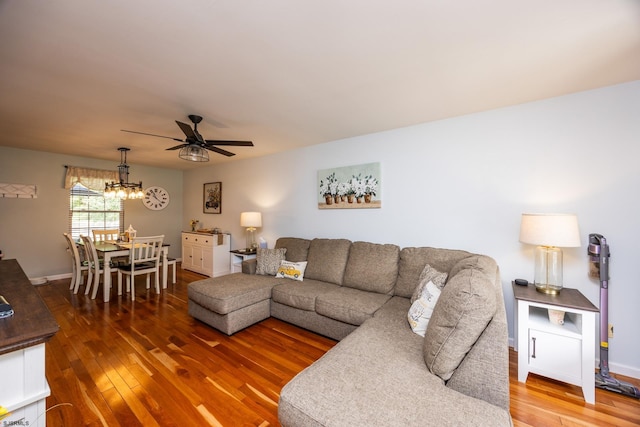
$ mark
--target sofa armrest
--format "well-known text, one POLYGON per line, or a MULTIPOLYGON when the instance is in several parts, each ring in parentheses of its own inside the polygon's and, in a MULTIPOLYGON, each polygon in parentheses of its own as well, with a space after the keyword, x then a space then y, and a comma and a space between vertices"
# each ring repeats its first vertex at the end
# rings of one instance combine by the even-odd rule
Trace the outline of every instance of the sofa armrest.
POLYGON ((253 258, 255 259, 250 259, 242 261, 242 273, 249 274, 256 274, 257 263, 257 259, 253 258))

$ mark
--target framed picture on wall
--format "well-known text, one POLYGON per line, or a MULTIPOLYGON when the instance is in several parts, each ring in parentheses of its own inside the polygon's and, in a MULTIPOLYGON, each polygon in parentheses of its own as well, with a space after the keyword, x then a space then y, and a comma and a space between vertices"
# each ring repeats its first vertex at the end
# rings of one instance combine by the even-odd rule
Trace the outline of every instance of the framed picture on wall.
POLYGON ((380 162, 328 169, 318 171, 318 186, 316 190, 319 209, 360 209, 381 208, 382 199, 381 194, 381 173, 380 162))
POLYGON ((222 187, 221 182, 213 182, 211 183, 205 183, 203 187, 203 212, 207 214, 221 214, 222 187))

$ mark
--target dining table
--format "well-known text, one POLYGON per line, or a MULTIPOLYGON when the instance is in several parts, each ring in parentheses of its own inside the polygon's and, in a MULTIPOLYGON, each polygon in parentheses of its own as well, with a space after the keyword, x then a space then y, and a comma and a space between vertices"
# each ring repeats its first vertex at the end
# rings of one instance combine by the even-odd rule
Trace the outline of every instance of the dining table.
MULTIPOLYGON (((99 256, 100 256, 104 259, 103 276, 103 296, 104 302, 108 302, 110 298, 111 282, 111 272, 115 270, 111 265, 111 260, 118 257, 130 256, 131 243, 121 242, 97 241, 94 245, 99 256)), ((162 248, 162 288, 167 289, 168 261, 168 254, 169 244, 163 243, 162 248)))

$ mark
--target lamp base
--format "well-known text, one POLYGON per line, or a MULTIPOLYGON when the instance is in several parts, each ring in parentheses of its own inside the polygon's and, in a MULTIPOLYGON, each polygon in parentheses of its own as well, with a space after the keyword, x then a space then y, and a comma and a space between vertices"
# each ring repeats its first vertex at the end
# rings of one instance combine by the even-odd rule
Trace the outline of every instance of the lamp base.
POLYGON ((247 228, 246 243, 246 249, 250 251, 252 251, 256 250, 258 245, 257 245, 255 233, 256 228, 252 227, 248 227, 250 228, 247 228))
POLYGON ((547 294, 554 295, 558 295, 562 289, 562 286, 559 287, 546 284, 535 284, 536 290, 536 291, 547 294))
POLYGON ((554 295, 559 294, 563 286, 563 258, 561 249, 557 247, 542 246, 538 246, 535 251, 535 266, 534 283, 537 291, 542 293, 554 295))

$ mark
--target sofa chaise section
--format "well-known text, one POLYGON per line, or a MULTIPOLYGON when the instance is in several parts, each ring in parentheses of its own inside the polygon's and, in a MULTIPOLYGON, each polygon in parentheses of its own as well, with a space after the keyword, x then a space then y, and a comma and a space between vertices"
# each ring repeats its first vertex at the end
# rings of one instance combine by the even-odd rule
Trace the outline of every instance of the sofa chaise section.
POLYGON ((199 281, 189 285, 189 314, 229 335, 271 316, 340 341, 334 348, 290 381, 280 392, 279 419, 283 426, 338 426, 367 425, 510 426, 509 400, 508 345, 506 315, 498 266, 492 258, 463 251, 423 247, 400 248, 395 245, 355 242, 344 239, 319 239, 279 238, 274 250, 290 262, 307 262, 303 282, 255 273, 266 269, 255 259, 243 262, 243 272, 199 281), (448 278, 442 284, 440 298, 434 307, 424 338, 411 330, 407 317, 427 267, 448 278))

